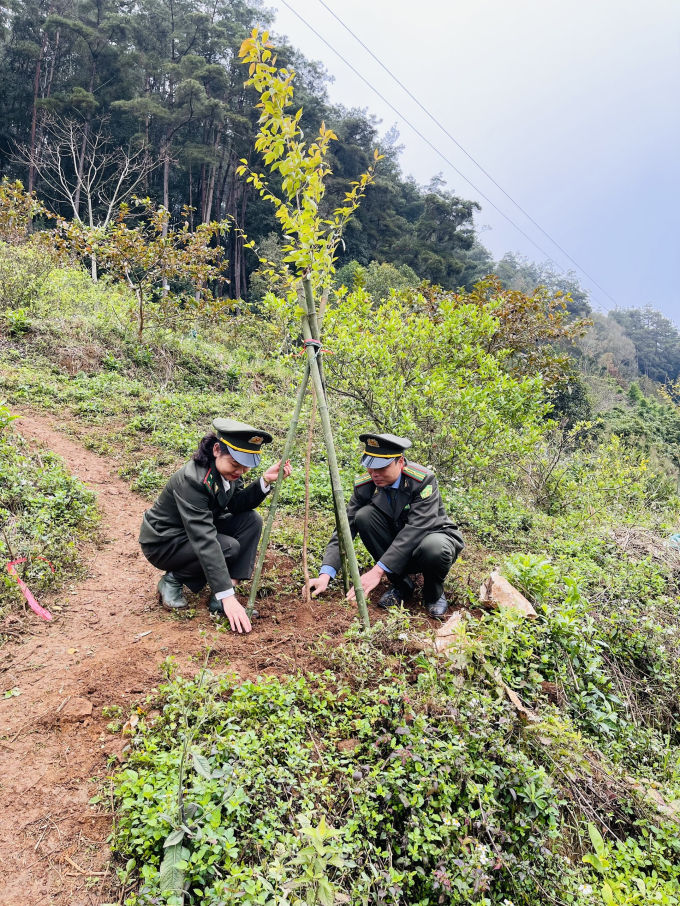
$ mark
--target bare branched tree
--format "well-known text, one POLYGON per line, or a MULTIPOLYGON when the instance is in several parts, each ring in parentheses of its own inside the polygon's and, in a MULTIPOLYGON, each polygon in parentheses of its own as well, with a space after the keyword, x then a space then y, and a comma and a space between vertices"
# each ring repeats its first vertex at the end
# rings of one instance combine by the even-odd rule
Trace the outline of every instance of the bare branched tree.
MULTIPOLYGON (((52 114, 47 117, 43 125, 41 141, 32 155, 26 148, 20 152, 21 158, 36 170, 43 184, 43 191, 54 200, 69 206, 74 220, 92 229, 106 230, 116 214, 120 204, 133 195, 145 182, 149 174, 158 164, 151 159, 146 145, 123 147, 115 146, 111 137, 106 130, 106 119, 94 130, 84 122, 52 114)), ((92 257, 92 278, 97 281, 96 259, 92 257)))

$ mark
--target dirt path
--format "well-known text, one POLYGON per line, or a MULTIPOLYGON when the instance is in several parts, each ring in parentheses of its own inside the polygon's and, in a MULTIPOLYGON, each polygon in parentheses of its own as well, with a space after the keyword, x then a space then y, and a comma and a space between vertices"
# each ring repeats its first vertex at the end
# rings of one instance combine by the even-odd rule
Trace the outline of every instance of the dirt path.
MULTIPOLYGON (((61 607, 50 625, 31 614, 26 618, 30 633, 15 644, 5 644, 0 655, 0 693, 18 687, 20 694, 0 701, 0 903, 10 906, 42 906, 49 903, 89 906, 112 901, 115 888, 106 840, 111 830, 111 805, 88 806, 98 787, 91 779, 108 777, 107 757, 120 751, 123 741, 105 728, 112 718, 102 718, 102 706, 120 705, 125 716, 163 679, 158 665, 171 654, 181 668, 196 670, 189 657, 199 654, 208 640, 214 648, 216 669, 232 669, 245 676, 266 672, 287 672, 310 661, 307 645, 322 633, 338 638, 350 622, 354 612, 331 602, 314 603, 314 613, 297 598, 272 592, 252 633, 244 637, 218 631, 203 607, 191 619, 179 619, 157 606, 155 590, 159 575, 141 556, 136 540, 145 502, 116 477, 111 462, 82 448, 60 432, 57 420, 27 412, 18 424, 21 433, 63 456, 69 469, 97 492, 105 544, 85 546, 81 552, 89 570, 86 580, 44 600, 48 608, 61 607)), ((292 566, 283 558, 276 565, 283 574, 292 566)))

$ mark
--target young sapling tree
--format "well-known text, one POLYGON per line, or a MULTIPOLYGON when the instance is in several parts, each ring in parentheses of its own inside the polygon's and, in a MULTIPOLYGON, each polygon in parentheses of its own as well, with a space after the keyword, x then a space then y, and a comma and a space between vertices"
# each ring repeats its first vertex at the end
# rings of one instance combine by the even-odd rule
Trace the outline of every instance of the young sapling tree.
POLYGON ((126 284, 131 292, 130 317, 136 326, 139 343, 143 343, 146 330, 152 327, 174 327, 199 317, 214 318, 220 315, 228 302, 214 296, 207 284, 225 282, 226 263, 221 243, 215 241, 233 227, 230 220, 200 224, 192 231, 189 224, 189 210, 184 208, 180 225, 168 227, 169 213, 164 207, 154 205, 149 198, 134 198, 140 222, 135 225, 127 225, 133 211, 125 201, 119 208, 117 218, 104 230, 93 230, 77 221, 59 221, 62 245, 83 257, 94 255, 110 275, 126 284))
MULTIPOLYGON (((360 612, 366 627, 369 622, 346 512, 320 364, 320 342, 314 298, 314 294, 328 287, 334 270, 335 254, 347 222, 358 207, 374 174, 373 166, 352 184, 341 205, 325 217, 322 212, 327 178, 332 171, 327 159, 331 141, 337 136, 322 123, 317 138, 308 145, 300 127, 301 109, 294 113, 287 112, 293 101, 294 70, 276 67, 276 59, 266 31, 261 34, 256 28, 241 47, 239 55, 250 68, 246 86, 254 87, 260 96, 260 129, 254 145, 270 172, 281 176, 281 194, 274 192, 263 172, 250 168, 244 159, 239 170, 264 198, 273 204, 284 235, 283 260, 292 275, 290 293, 297 292, 294 283, 303 284, 305 305, 299 308, 305 339, 309 370, 313 382, 328 458, 336 512, 338 533, 347 554, 360 612)), ((274 493, 251 588, 249 610, 253 607, 282 479, 280 474, 274 493)), ((291 423, 282 460, 286 459, 292 447, 296 423, 291 423)), ((305 376, 299 392, 304 393, 307 381, 305 376)), ((375 162, 381 157, 376 150, 375 162)))

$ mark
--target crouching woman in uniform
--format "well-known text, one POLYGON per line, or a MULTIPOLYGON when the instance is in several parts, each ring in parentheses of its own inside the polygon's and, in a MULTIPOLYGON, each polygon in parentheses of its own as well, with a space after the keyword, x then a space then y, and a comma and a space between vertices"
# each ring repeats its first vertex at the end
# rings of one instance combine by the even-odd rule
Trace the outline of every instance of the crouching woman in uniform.
MULTIPOLYGON (((184 585, 197 594, 207 583, 211 590, 209 611, 228 617, 232 630, 250 632, 251 625, 245 610, 236 596, 234 583, 251 578, 263 521, 255 509, 264 501, 279 473, 281 462, 270 467, 259 481, 245 485, 243 477, 250 469, 259 465, 261 445, 272 441, 271 434, 229 419, 216 419, 212 422, 216 433, 205 436, 190 461, 172 476, 151 508, 145 511, 138 541, 144 556, 155 567, 165 572, 158 585, 159 598, 165 607, 175 610, 188 606, 183 591, 184 585)), ((291 476, 290 461, 284 464, 284 478, 291 476)))

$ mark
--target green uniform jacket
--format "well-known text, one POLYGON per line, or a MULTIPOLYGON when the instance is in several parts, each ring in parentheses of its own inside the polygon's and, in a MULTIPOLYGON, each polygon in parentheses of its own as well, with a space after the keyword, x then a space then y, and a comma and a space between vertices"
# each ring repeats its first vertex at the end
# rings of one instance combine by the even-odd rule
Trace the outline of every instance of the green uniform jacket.
MULTIPOLYGON (((434 473, 426 468, 409 462, 404 468, 393 511, 385 490, 377 487, 368 475, 356 478, 354 491, 347 508, 347 513, 352 537, 356 537, 355 513, 366 505, 376 506, 392 521, 397 534, 392 544, 379 560, 392 572, 400 576, 404 573, 411 557, 424 535, 436 532, 446 534, 453 540, 458 554, 464 549, 464 541, 454 522, 446 514, 434 473)), ((339 571, 341 563, 336 530, 331 539, 323 557, 323 563, 339 571)))
POLYGON ((191 460, 174 474, 150 509, 145 511, 138 541, 143 549, 161 547, 171 553, 189 540, 197 556, 213 593, 233 588, 232 582, 217 535, 216 522, 230 514, 237 514, 256 508, 266 497, 259 480, 245 487, 242 478, 230 483, 229 490, 225 492, 222 479, 214 465, 210 469, 191 460))

